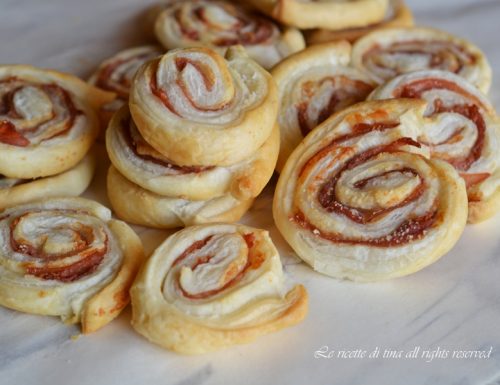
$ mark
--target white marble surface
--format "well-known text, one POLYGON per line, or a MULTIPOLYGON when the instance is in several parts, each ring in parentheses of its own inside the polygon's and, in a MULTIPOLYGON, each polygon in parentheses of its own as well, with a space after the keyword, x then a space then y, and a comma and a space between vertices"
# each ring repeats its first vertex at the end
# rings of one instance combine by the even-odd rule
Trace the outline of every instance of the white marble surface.
MULTIPOLYGON (((500 215, 486 223, 467 228, 462 238, 453 250, 436 264, 412 276, 383 283, 359 284, 337 281, 317 274, 296 260, 274 227, 270 214, 271 185, 244 219, 246 223, 270 229, 273 238, 281 250, 287 273, 294 279, 305 284, 310 294, 310 314, 302 325, 259 339, 255 343, 199 357, 179 356, 149 344, 129 327, 130 311, 126 311, 118 319, 96 334, 78 338, 79 328, 62 325, 57 319, 27 315, 0 308, 0 384, 168 384, 189 385, 231 383, 236 384, 407 384, 468 384, 489 385, 500 384, 500 238, 498 234, 500 215), (314 352, 325 345, 332 349, 362 349, 370 352, 376 347, 407 351, 418 345, 423 349, 493 349, 490 359, 436 359, 429 363, 422 359, 334 359, 314 358, 314 352)), ((28 63, 72 72, 85 77, 100 60, 125 47, 147 41, 140 16, 152 1, 139 0, 0 0, 0 63, 28 63)), ((409 0, 419 23, 445 29, 474 41, 486 52, 495 71, 491 97, 500 110, 500 50, 498 46, 500 1, 460 0, 421 1, 409 0)), ((98 175, 87 195, 106 203, 105 193, 99 186, 104 180, 105 164, 101 163, 98 175)), ((147 249, 152 250, 167 233, 140 230, 147 249)))

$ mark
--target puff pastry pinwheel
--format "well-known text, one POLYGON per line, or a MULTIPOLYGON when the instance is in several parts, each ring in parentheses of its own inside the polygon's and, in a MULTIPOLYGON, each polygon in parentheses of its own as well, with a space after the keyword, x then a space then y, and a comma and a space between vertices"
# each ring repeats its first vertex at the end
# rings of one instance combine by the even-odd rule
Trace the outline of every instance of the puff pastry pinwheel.
POLYGON ((132 324, 136 331, 151 341, 165 348, 184 354, 199 354, 241 343, 247 343, 262 335, 299 323, 306 316, 308 304, 307 292, 302 285, 290 286, 285 280, 279 255, 266 231, 240 225, 223 224, 188 227, 168 238, 153 254, 141 270, 131 289, 132 307, 132 324))
POLYGON ((164 51, 161 47, 153 45, 145 45, 126 49, 118 53, 101 63, 94 74, 90 77, 89 82, 99 88, 116 94, 117 98, 111 102, 103 106, 100 112, 103 118, 106 123, 110 120, 111 116, 128 101, 131 83, 134 76, 140 66, 158 56, 162 55, 164 51))
POLYGON ((160 195, 144 189, 130 181, 111 166, 108 173, 107 188, 108 197, 115 213, 120 218, 130 223, 154 228, 167 229, 192 225, 225 221, 230 222, 239 220, 253 204, 253 198, 240 200, 228 194, 204 200, 192 200, 160 195))
POLYGON ((124 106, 113 118, 107 131, 107 147, 110 158, 115 167, 128 179, 143 188, 160 195, 172 198, 183 198, 180 200, 206 200, 229 194, 239 200, 248 200, 254 198, 260 193, 271 177, 275 166, 279 147, 279 130, 276 126, 272 134, 257 151, 247 159, 230 166, 178 166, 153 148, 143 139, 130 116, 128 109, 124 106))
POLYGON ((182 166, 226 166, 235 164, 248 158, 259 149, 270 136, 276 120, 278 107, 276 87, 271 75, 246 55, 242 47, 230 47, 224 58, 211 49, 203 47, 173 50, 141 67, 136 76, 132 85, 129 104, 133 120, 144 139, 159 152, 176 164, 182 166))
POLYGON ((366 72, 378 83, 383 83, 398 75, 419 70, 433 69, 449 71, 463 77, 484 92, 488 92, 491 82, 491 68, 486 58, 479 48, 465 40, 442 31, 428 28, 388 28, 372 32, 360 39, 354 44, 352 56, 353 65, 366 72))
POLYGON ((469 199, 469 222, 474 223, 487 219, 500 210, 500 123, 497 115, 487 98, 475 87, 459 76, 444 71, 428 70, 401 75, 376 89, 370 97, 371 99, 408 98, 420 98, 429 102, 425 112, 426 122, 418 140, 431 148, 431 157, 444 160, 451 164, 465 180, 469 199))
POLYGON ((8 178, 0 175, 0 210, 8 207, 17 205, 44 198, 63 196, 78 196, 86 190, 92 179, 95 168, 95 155, 91 150, 77 165, 68 170, 56 175, 34 179, 28 179, 8 178))
POLYGON ((305 42, 301 32, 294 28, 286 28, 281 31, 275 23, 249 10, 245 7, 233 4, 227 1, 188 0, 175 2, 165 6, 155 21, 155 34, 159 41, 168 49, 198 46, 205 46, 213 48, 223 55, 228 47, 235 45, 243 45, 250 56, 265 68, 270 68, 285 57, 304 48, 305 42))
POLYGON ((240 0, 240 2, 252 4, 264 13, 285 24, 303 29, 320 28, 341 30, 346 28, 361 27, 375 23, 383 20, 388 6, 389 0, 250 0, 244 1, 240 0))
POLYGON ((279 64, 272 70, 272 74, 277 84, 280 103, 280 112, 278 118, 281 134, 280 152, 277 169, 281 170, 286 160, 292 151, 309 132, 333 113, 360 101, 364 101, 375 86, 374 82, 362 72, 349 66, 351 49, 350 43, 345 42, 338 42, 312 46, 289 57, 279 64))
POLYGON ((89 85, 77 78, 70 75, 23 65, 0 65, 0 173, 8 178, 29 179, 58 174, 71 168, 83 159, 99 132, 99 122, 96 112, 102 105, 112 100, 114 96, 89 85))
POLYGON ((300 257, 317 271, 333 277, 362 281, 372 281, 402 276, 415 272, 432 263, 450 250, 461 235, 467 220, 467 195, 464 181, 451 165, 443 161, 429 158, 429 149, 417 142, 425 101, 410 99, 395 99, 384 101, 364 102, 348 108, 334 115, 310 133, 291 155, 280 176, 273 203, 273 212, 277 228, 300 257))
POLYGON ((386 11, 386 15, 382 21, 371 24, 364 27, 352 28, 347 28, 339 30, 323 29, 315 29, 306 32, 305 36, 308 44, 315 44, 333 41, 345 40, 353 42, 372 31, 384 28, 397 27, 412 27, 414 24, 413 16, 410 9, 403 0, 389 0, 389 5, 386 11))
POLYGON ((40 201, 7 209, 0 213, 0 305, 23 312, 61 317, 67 323, 81 322, 83 333, 93 332, 114 319, 127 304, 129 300, 128 290, 143 259, 143 249, 140 239, 125 223, 111 219, 110 211, 98 203, 80 198, 60 198, 40 201))

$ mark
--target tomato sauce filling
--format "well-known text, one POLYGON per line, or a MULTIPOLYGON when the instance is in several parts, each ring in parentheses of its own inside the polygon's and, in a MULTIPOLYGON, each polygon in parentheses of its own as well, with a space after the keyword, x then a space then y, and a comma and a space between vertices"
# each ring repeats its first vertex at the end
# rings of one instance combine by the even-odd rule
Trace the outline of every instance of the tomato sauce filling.
MULTIPOLYGON (((210 290, 200 293, 192 294, 185 291, 180 284, 178 278, 176 281, 176 287, 181 292, 184 297, 195 300, 205 299, 213 296, 237 284, 244 276, 249 269, 258 269, 265 260, 265 256, 255 249, 257 241, 253 233, 242 234, 248 248, 248 257, 246 265, 233 278, 217 289, 210 290)), ((174 261, 173 266, 174 266, 180 263, 193 252, 202 248, 214 237, 210 236, 195 242, 189 247, 174 261)), ((199 258, 190 265, 190 267, 193 271, 198 265, 209 263, 213 255, 207 255, 199 258)))
MULTIPOLYGON (((48 95, 51 100, 58 99, 62 101, 64 109, 68 111, 69 116, 60 130, 53 135, 43 140, 45 141, 66 134, 73 126, 77 116, 83 113, 77 109, 68 91, 56 84, 42 84, 32 83, 25 81, 26 86, 30 86, 38 88, 48 95)), ((11 120, 0 119, 0 143, 3 143, 19 147, 26 147, 31 144, 30 140, 26 137, 25 133, 35 132, 44 124, 50 121, 45 121, 32 127, 24 128, 19 130, 11 120)), ((0 115, 13 119, 23 119, 17 111, 14 104, 14 94, 24 87, 18 86, 5 93, 0 100, 0 115)), ((22 80, 15 77, 11 77, 0 81, 0 83, 14 83, 22 80)), ((55 112, 53 109, 51 119, 55 118, 55 112)))
MULTIPOLYGON (((210 68, 209 68, 203 64, 192 61, 187 58, 176 58, 175 60, 176 66, 178 71, 182 71, 188 64, 193 65, 201 75, 205 86, 208 91, 212 89, 215 83, 215 76, 210 68)), ((158 86, 156 75, 158 67, 158 63, 157 63, 150 80, 150 88, 153 95, 160 99, 164 106, 175 115, 181 116, 179 112, 175 108, 168 94, 158 86)), ((222 111, 230 102, 224 103, 215 107, 205 107, 199 106, 190 94, 182 80, 178 78, 176 81, 177 87, 178 85, 184 95, 193 108, 197 109, 204 112, 222 111)))
POLYGON ((318 82, 309 81, 302 84, 302 101, 296 106, 299 125, 301 132, 304 137, 314 128, 340 109, 347 107, 357 102, 363 101, 373 89, 371 85, 359 80, 351 79, 343 75, 338 76, 333 76, 322 79, 318 82), (326 106, 320 110, 314 126, 311 127, 307 117, 309 104, 315 93, 315 89, 326 83, 330 83, 334 90, 326 106))
MULTIPOLYGON (((410 83, 403 85, 394 91, 393 96, 407 98, 422 98, 422 95, 427 91, 438 89, 443 89, 448 90, 463 96, 472 102, 472 104, 459 104, 452 106, 445 106, 443 102, 439 99, 434 100, 433 111, 431 115, 449 112, 458 114, 463 116, 472 122, 477 129, 477 137, 467 156, 457 157, 446 157, 440 156, 441 159, 446 161, 455 167, 461 174, 466 181, 468 187, 480 183, 492 174, 487 173, 473 174, 466 174, 467 170, 480 158, 484 148, 486 128, 486 124, 480 109, 487 109, 479 99, 454 83, 444 79, 429 78, 425 79, 416 80, 410 83)), ((438 144, 451 144, 462 139, 460 128, 458 131, 443 142, 438 144)), ((424 143, 425 144, 432 147, 432 144, 424 143)))
MULTIPOLYGON (((317 199, 321 206, 328 212, 344 216, 356 223, 361 224, 373 223, 389 213, 410 203, 420 198, 424 192, 426 187, 425 181, 421 180, 417 187, 402 201, 390 207, 373 210, 350 207, 338 201, 335 191, 337 183, 344 172, 352 169, 372 158, 382 153, 392 153, 400 151, 400 147, 408 145, 418 147, 422 145, 410 138, 401 138, 387 145, 372 148, 352 158, 329 180, 323 184, 318 193, 317 199)), ((325 232, 314 226, 305 216, 301 210, 297 209, 291 219, 294 223, 320 237, 336 243, 357 244, 381 247, 391 247, 405 244, 423 237, 427 229, 435 225, 437 218, 437 210, 432 210, 421 216, 408 219, 389 234, 374 239, 355 239, 347 238, 341 234, 325 232)), ((417 172, 411 168, 405 167, 398 170, 393 170, 358 181, 353 187, 362 188, 372 179, 382 177, 395 172, 411 174, 417 176, 417 172)), ((341 137, 335 140, 329 145, 318 152, 303 168, 313 166, 307 164, 312 161, 317 162, 319 154, 323 155, 345 139, 341 137)), ((356 129, 362 132, 373 129, 381 130, 386 129, 392 125, 387 124, 364 124, 356 129)), ((351 139, 354 134, 347 135, 351 139)))
MULTIPOLYGON (((102 68, 99 72, 96 82, 96 86, 102 89, 110 91, 115 92, 121 100, 128 100, 129 94, 128 92, 124 92, 121 88, 115 86, 110 80, 117 69, 124 64, 131 61, 141 61, 145 62, 148 58, 152 57, 150 53, 145 53, 131 58, 118 60, 115 61, 102 68)), ((131 79, 128 78, 124 72, 117 80, 118 84, 122 85, 123 87, 130 88, 131 84, 131 79)))
POLYGON ((39 260, 43 263, 48 263, 45 267, 29 262, 24 264, 26 274, 32 275, 45 280, 57 280, 63 282, 73 282, 95 271, 102 262, 107 251, 108 240, 106 235, 104 248, 96 249, 91 247, 94 240, 94 235, 91 227, 82 225, 77 229, 72 229, 77 236, 75 249, 68 252, 53 255, 49 255, 39 248, 32 245, 27 241, 23 240, 16 240, 13 235, 16 227, 21 219, 31 213, 27 213, 14 219, 10 224, 10 244, 13 251, 39 260), (69 265, 61 266, 50 266, 50 262, 57 261, 76 255, 79 254, 79 260, 69 265))
POLYGON ((174 171, 181 175, 195 173, 199 173, 210 170, 214 168, 214 166, 180 166, 162 159, 157 158, 151 155, 143 154, 138 151, 138 147, 132 136, 131 129, 131 119, 124 119, 121 123, 121 127, 123 134, 128 146, 134 152, 135 156, 144 160, 150 162, 154 163, 174 171))

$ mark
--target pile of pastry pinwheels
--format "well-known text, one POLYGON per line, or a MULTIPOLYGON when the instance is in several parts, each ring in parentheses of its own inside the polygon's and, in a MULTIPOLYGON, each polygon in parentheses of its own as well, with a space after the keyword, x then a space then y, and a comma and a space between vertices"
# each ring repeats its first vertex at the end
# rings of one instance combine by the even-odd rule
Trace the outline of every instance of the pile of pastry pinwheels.
POLYGON ((279 175, 272 208, 275 225, 296 254, 316 271, 339 279, 374 281, 409 275, 438 260, 454 246, 467 224, 484 221, 500 210, 500 122, 487 94, 491 81, 491 68, 480 49, 468 41, 439 30, 414 26, 411 12, 402 0, 254 0, 237 2, 188 0, 164 2, 150 9, 143 22, 158 43, 126 49, 105 60, 86 83, 72 75, 25 65, 0 65, 0 211, 0 305, 20 311, 61 317, 67 323, 81 322, 83 333, 93 332, 113 320, 131 300, 133 329, 154 343, 183 354, 197 354, 251 341, 260 336, 301 322, 308 312, 308 294, 303 285, 290 283, 268 231, 238 224, 276 171, 279 175), (97 162, 92 146, 101 131, 111 163, 107 176, 107 192, 112 211, 101 204, 78 196, 89 186, 97 162), (186 227, 167 238, 149 257, 145 256, 141 240, 127 223, 163 229, 186 227))

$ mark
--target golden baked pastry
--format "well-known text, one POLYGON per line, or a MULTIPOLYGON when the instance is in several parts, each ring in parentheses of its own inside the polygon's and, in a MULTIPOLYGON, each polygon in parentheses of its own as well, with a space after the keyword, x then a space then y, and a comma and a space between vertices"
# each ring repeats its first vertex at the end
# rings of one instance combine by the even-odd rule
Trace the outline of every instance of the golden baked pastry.
POLYGON ((277 166, 278 171, 282 169, 287 158, 304 137, 314 128, 334 113, 353 104, 365 100, 376 84, 365 74, 350 66, 351 45, 346 42, 335 42, 312 46, 291 56, 276 66, 271 72, 277 84, 280 104, 280 110, 278 118, 281 134, 280 154, 277 166))
POLYGON ((354 28, 348 28, 339 30, 323 29, 317 29, 306 31, 305 36, 308 45, 333 41, 346 40, 350 42, 353 42, 372 31, 384 28, 401 27, 412 27, 414 24, 413 16, 410 8, 405 4, 404 0, 389 0, 389 5, 387 9, 385 17, 382 21, 362 27, 354 28))
POLYGON ((0 213, 0 305, 23 312, 61 317, 67 323, 81 322, 83 333, 90 333, 107 324, 119 314, 129 301, 129 288, 144 257, 140 239, 125 223, 111 219, 110 211, 98 203, 80 198, 56 198, 9 208, 0 213))
POLYGON ((112 100, 114 96, 89 85, 74 76, 24 65, 0 65, 0 173, 8 178, 29 179, 58 174, 71 168, 81 161, 98 135, 99 123, 96 112, 102 105, 112 100))
POLYGON ((83 193, 87 188, 91 181, 94 174, 96 160, 94 154, 91 150, 77 165, 72 168, 57 175, 35 179, 19 179, 7 178, 0 175, 0 210, 8 207, 17 205, 44 198, 63 196, 77 196, 83 193))
POLYGON ((108 128, 106 144, 109 156, 115 167, 128 179, 141 187, 154 193, 172 198, 182 198, 182 200, 206 200, 230 194, 239 200, 249 200, 259 195, 262 190, 272 176, 279 150, 279 128, 276 126, 271 135, 258 150, 247 159, 230 166, 178 166, 153 148, 143 139, 130 116, 128 108, 124 106, 113 118, 108 128))
POLYGON ((393 100, 364 102, 336 113, 310 133, 290 156, 279 178, 273 204, 273 214, 278 229, 299 256, 317 271, 333 277, 362 281, 371 281, 397 277, 413 273, 434 262, 450 250, 461 235, 467 220, 467 197, 465 184, 453 167, 444 161, 429 158, 429 149, 416 141, 419 135, 425 102, 411 99, 391 99, 393 100))
POLYGON ((387 28, 370 33, 357 41, 353 47, 352 60, 354 65, 368 74, 378 83, 383 83, 398 75, 419 70, 433 69, 449 71, 463 77, 475 85, 484 92, 488 91, 491 84, 491 68, 485 56, 480 49, 471 43, 463 39, 439 30, 427 28, 387 28))
POLYGON ((107 194, 116 215, 127 222, 149 227, 166 229, 192 225, 224 221, 231 222, 239 220, 252 205, 254 199, 239 200, 228 194, 204 200, 191 200, 159 195, 142 188, 127 179, 111 166, 108 173, 107 184, 107 194))
POLYGON ((206 46, 216 50, 223 55, 229 46, 240 45, 244 46, 250 57, 266 68, 270 68, 275 64, 292 53, 299 51, 305 47, 305 41, 300 31, 294 28, 286 28, 282 30, 272 21, 247 9, 246 7, 225 1, 189 0, 174 2, 163 7, 155 22, 155 33, 157 38, 167 49, 206 46))
POLYGON ((208 48, 194 48, 174 50, 140 68, 131 88, 130 108, 133 119, 144 139, 161 154, 179 166, 230 166, 252 156, 270 136, 276 120, 278 106, 276 89, 272 76, 246 55, 242 47, 228 48, 225 58, 208 48))
POLYGON ((116 94, 116 99, 102 107, 100 111, 103 122, 107 124, 115 112, 128 102, 130 88, 133 78, 139 67, 148 61, 163 54, 165 50, 160 47, 155 45, 145 45, 126 49, 119 52, 101 63, 94 74, 89 78, 89 82, 99 88, 116 94))
POLYGON ((285 24, 303 29, 318 28, 322 28, 334 30, 341 30, 346 28, 363 27, 383 20, 387 10, 389 0, 244 0, 240 0, 241 3, 253 5, 264 13, 285 24))
POLYGON ((436 70, 426 70, 401 75, 376 89, 370 99, 411 98, 421 98, 428 102, 422 134, 417 138, 420 142, 430 147, 432 158, 441 159, 455 167, 466 183, 469 201, 469 222, 474 223, 487 219, 500 210, 500 122, 495 110, 485 95, 463 78, 452 73, 436 70))
POLYGON ((131 289, 132 307, 132 325, 136 331, 151 341, 165 348, 184 354, 199 354, 251 341, 260 336, 299 323, 307 313, 308 299, 306 289, 301 285, 286 285, 278 252, 272 242, 267 231, 235 224, 215 224, 187 228, 168 238, 153 254, 141 270, 131 289))

